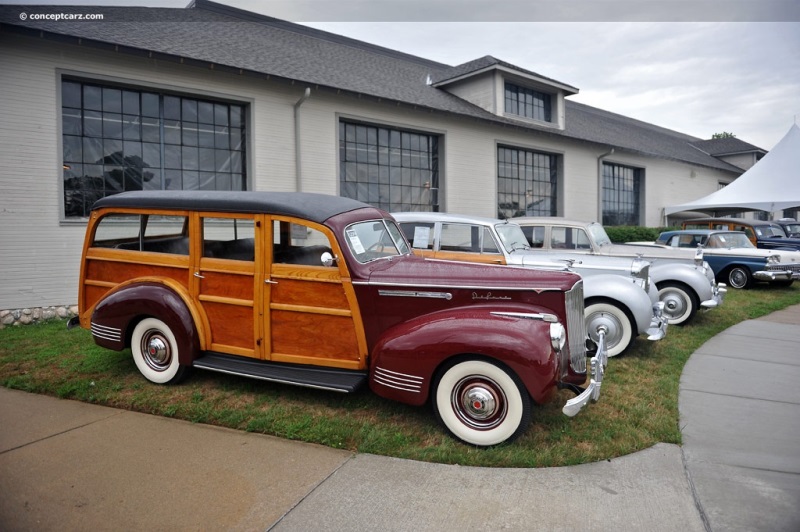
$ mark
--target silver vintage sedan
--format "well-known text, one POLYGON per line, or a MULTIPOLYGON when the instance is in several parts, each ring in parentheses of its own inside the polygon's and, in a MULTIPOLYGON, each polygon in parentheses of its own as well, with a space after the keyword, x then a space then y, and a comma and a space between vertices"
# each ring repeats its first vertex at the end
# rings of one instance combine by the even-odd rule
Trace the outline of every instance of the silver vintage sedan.
POLYGON ((712 309, 722 304, 726 291, 725 284, 717 284, 713 270, 703 258, 702 250, 673 249, 612 243, 602 225, 595 222, 590 223, 555 217, 521 217, 512 219, 521 226, 531 246, 536 249, 566 251, 577 257, 586 255, 628 258, 639 256, 651 263, 650 275, 657 287, 660 300, 665 304, 664 311, 671 325, 683 325, 689 323, 699 308, 712 309))
POLYGON ((488 218, 429 212, 425 213, 393 213, 416 253, 433 259, 475 262, 531 268, 565 270, 573 271, 584 277, 585 318, 589 336, 596 342, 599 330, 604 330, 608 357, 622 354, 639 334, 644 335, 650 340, 658 340, 666 336, 667 320, 663 313, 663 305, 658 300, 658 294, 650 279, 648 262, 640 259, 621 259, 610 257, 570 257, 562 253, 531 250, 520 227, 514 223, 488 218))

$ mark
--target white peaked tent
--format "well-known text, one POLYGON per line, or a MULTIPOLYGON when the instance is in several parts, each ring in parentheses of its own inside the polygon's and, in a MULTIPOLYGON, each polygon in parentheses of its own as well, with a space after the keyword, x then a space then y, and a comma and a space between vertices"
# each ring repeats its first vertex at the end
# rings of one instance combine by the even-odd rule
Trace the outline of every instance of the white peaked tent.
POLYGON ((698 211, 721 215, 750 210, 775 211, 800 207, 800 127, 795 123, 780 142, 765 156, 752 167, 730 184, 722 189, 697 200, 685 204, 666 207, 665 214, 669 215, 683 211, 698 211))

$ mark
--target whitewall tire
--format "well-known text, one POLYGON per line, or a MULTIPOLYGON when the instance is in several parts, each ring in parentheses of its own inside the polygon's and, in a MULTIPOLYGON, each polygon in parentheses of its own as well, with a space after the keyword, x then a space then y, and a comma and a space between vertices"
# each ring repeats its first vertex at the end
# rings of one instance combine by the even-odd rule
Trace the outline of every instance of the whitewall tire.
POLYGON ((154 318, 146 318, 139 322, 133 330, 131 341, 131 351, 137 367, 144 377, 154 383, 161 384, 176 383, 184 376, 186 368, 179 364, 179 348, 174 335, 170 328, 162 321, 154 318))
POLYGON ((528 392, 517 376, 493 363, 483 360, 471 359, 454 364, 445 369, 435 384, 432 400, 433 408, 436 416, 454 437, 466 443, 478 446, 490 446, 515 439, 526 429, 530 422, 531 414, 531 402, 528 392))
POLYGON ((632 343, 635 337, 634 330, 634 325, 631 319, 624 310, 610 303, 600 302, 585 306, 585 319, 588 336, 596 343, 599 338, 598 331, 602 328, 606 329, 605 340, 609 358, 623 353, 632 343))

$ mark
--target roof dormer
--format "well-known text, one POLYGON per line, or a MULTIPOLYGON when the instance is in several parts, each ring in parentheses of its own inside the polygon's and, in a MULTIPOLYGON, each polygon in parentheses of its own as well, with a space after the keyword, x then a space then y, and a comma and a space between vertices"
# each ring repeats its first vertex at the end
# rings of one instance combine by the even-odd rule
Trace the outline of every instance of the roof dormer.
POLYGON ((502 61, 489 55, 437 73, 431 80, 431 86, 447 91, 496 115, 533 124, 561 129, 565 127, 564 98, 578 93, 579 89, 502 61))

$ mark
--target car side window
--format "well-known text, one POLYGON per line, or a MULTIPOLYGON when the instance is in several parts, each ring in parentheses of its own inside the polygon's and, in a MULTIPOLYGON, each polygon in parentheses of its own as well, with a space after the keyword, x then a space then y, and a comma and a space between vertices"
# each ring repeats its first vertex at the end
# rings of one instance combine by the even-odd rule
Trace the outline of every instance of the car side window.
POLYGON ((473 238, 473 226, 466 224, 455 224, 447 223, 442 225, 440 240, 440 250, 444 251, 467 252, 479 252, 479 240, 477 237, 473 238))
MULTIPOLYGON (((294 222, 273 220, 273 263, 313 266, 324 266, 322 256, 325 252, 332 254, 332 248, 328 237, 320 231, 314 228, 294 222)), ((336 267, 332 263, 329 267, 336 267)))
POLYGON ((542 248, 544 244, 544 236, 545 230, 544 226, 523 226, 522 229, 530 246, 533 248, 542 248))
POLYGON ((103 218, 97 225, 92 246, 137 251, 143 251, 183 255, 189 255, 188 224, 188 218, 183 216, 157 215, 159 216, 144 215, 138 216, 111 214, 103 218))
POLYGON ((590 249, 590 241, 585 231, 581 229, 558 226, 554 226, 551 231, 551 248, 556 249, 590 249))
POLYGON ((202 217, 201 222, 203 237, 203 243, 202 256, 208 258, 218 258, 254 262, 255 252, 255 225, 253 219, 220 218, 202 217))
POLYGON ((499 254, 499 249, 495 241, 489 228, 476 225, 452 223, 451 224, 446 223, 442 225, 440 240, 440 250, 445 251, 449 251, 471 253, 482 253, 499 254))
POLYGON ((402 231, 411 244, 413 249, 423 249, 432 250, 434 237, 434 223, 418 222, 407 222, 399 224, 402 231))

